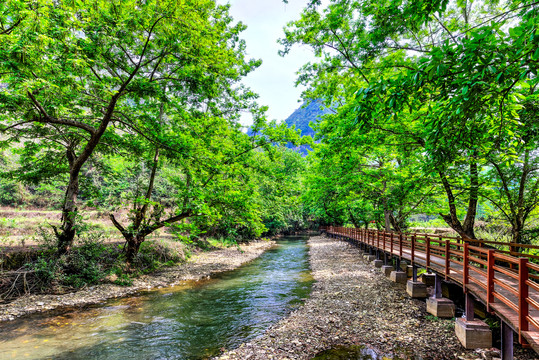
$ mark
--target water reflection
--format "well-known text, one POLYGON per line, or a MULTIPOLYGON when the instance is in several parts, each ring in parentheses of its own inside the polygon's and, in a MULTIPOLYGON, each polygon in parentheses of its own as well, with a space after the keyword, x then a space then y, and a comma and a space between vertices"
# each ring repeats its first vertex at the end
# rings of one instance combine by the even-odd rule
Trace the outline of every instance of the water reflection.
POLYGON ((232 348, 259 335, 308 295, 312 282, 308 266, 306 239, 287 238, 252 263, 208 281, 150 292, 135 297, 109 302, 105 306, 49 318, 33 317, 17 323, 4 325, 0 330, 0 359, 194 359, 205 358, 219 353, 220 348, 232 348))

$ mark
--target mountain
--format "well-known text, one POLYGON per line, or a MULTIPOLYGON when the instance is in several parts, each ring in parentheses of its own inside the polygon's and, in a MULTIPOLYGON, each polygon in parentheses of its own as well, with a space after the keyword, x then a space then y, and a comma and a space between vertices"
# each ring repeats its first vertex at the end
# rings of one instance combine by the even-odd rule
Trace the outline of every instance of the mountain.
MULTIPOLYGON (((294 126, 301 131, 301 136, 314 136, 315 132, 310 126, 310 122, 316 123, 320 118, 322 116, 331 112, 333 112, 329 109, 324 107, 320 100, 316 100, 309 102, 305 102, 288 117, 285 122, 289 127, 294 126)), ((312 150, 310 146, 306 145, 298 146, 294 146, 288 143, 287 147, 295 150, 301 153, 305 156, 312 150)), ((254 135, 250 126, 247 130, 247 134, 250 136, 254 135)))
MULTIPOLYGON (((309 103, 305 102, 302 106, 294 111, 284 122, 290 127, 295 125, 297 129, 301 129, 301 135, 314 136, 315 132, 309 125, 310 122, 316 123, 320 118, 322 116, 331 112, 331 109, 325 108, 320 100, 314 100, 309 103)), ((311 150, 310 146, 306 145, 295 147, 289 143, 288 147, 295 149, 305 155, 311 150)))

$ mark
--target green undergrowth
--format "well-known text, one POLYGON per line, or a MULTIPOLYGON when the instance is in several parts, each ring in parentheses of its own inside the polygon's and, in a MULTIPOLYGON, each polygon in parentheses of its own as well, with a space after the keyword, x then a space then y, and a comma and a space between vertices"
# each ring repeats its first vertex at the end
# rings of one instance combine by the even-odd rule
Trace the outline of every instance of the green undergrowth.
POLYGON ((127 286, 131 285, 134 278, 143 274, 153 272, 167 266, 173 266, 185 262, 191 252, 180 242, 167 239, 154 239, 146 241, 141 245, 139 253, 132 264, 127 265, 125 259, 124 244, 120 243, 106 244, 101 233, 95 232, 86 232, 66 254, 56 257, 55 237, 50 233, 43 232, 41 236, 40 250, 36 260, 26 264, 26 268, 33 272, 39 291, 48 291, 59 292, 69 289, 76 289, 101 283, 111 283, 127 286))
POLYGON ((60 292, 71 289, 77 289, 102 283, 112 283, 124 286, 132 285, 133 279, 141 275, 153 272, 165 267, 174 266, 185 262, 194 252, 239 246, 235 240, 230 238, 195 238, 191 240, 187 236, 172 238, 155 238, 142 243, 138 254, 134 262, 130 266, 126 264, 124 249, 124 243, 106 243, 104 233, 98 229, 94 231, 83 231, 84 235, 79 237, 77 243, 64 255, 56 256, 56 238, 51 231, 40 229, 39 237, 40 249, 35 260, 25 265, 26 269, 33 272, 38 290, 48 292, 60 292))

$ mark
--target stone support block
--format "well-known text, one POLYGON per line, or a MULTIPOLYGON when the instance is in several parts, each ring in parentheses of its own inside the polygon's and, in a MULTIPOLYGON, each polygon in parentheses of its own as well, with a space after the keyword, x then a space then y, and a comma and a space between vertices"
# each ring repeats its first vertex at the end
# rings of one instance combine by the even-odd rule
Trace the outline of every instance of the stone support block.
POLYGON ((435 284, 435 274, 433 273, 425 273, 421 275, 421 281, 427 285, 428 286, 434 286, 435 284))
POLYGON ((377 268, 381 268, 383 265, 383 260, 374 260, 374 266, 377 268))
POLYGON ((373 261, 377 258, 376 257, 375 255, 367 255, 366 254, 365 259, 369 261, 373 261))
POLYGON ((427 291, 427 287, 424 283, 410 280, 408 281, 407 282, 407 288, 406 290, 408 294, 409 295, 413 298, 425 298, 428 296, 427 291))
POLYGON ((390 274, 390 280, 397 283, 406 284, 406 283, 408 279, 405 272, 399 271, 392 271, 390 274))
POLYGON ((386 277, 390 277, 391 272, 395 270, 393 266, 387 265, 383 265, 381 268, 381 272, 385 274, 386 277))
POLYGON ((401 260, 400 265, 401 270, 403 271, 407 271, 407 267, 408 265, 406 261, 407 260, 401 260))
POLYGON ((464 318, 457 318, 455 324, 455 330, 457 337, 461 343, 466 349, 487 348, 492 348, 492 332, 487 324, 483 321, 476 319, 468 321, 464 318))
POLYGON ((407 275, 408 277, 412 277, 413 275, 413 266, 411 265, 407 265, 406 270, 407 275))
POLYGON ((450 300, 446 298, 428 298, 426 302, 427 308, 427 312, 437 317, 444 318, 453 318, 455 315, 455 307, 454 303, 450 300))

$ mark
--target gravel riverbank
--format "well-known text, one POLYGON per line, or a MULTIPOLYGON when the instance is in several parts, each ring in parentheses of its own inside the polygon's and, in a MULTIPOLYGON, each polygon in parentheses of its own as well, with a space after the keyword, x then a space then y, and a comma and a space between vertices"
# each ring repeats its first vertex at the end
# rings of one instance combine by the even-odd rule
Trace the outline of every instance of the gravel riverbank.
MULTIPOLYGON (((441 320, 427 314, 425 302, 411 298, 406 294, 404 285, 395 284, 389 280, 369 263, 361 259, 359 250, 345 242, 333 240, 325 237, 312 237, 309 241, 310 264, 315 282, 311 296, 302 307, 298 309, 272 327, 262 336, 220 356, 220 360, 243 359, 309 359, 323 351, 341 346, 362 345, 378 354, 403 359, 496 359, 500 354, 495 351, 475 351, 465 350, 455 337, 454 320, 441 320)), ((535 353, 522 350, 519 346, 515 351, 515 359, 535 359, 535 353)), ((348 357, 334 357, 334 359, 345 359, 348 357)))
POLYGON ((256 241, 240 246, 241 252, 237 247, 233 247, 207 252, 203 252, 194 256, 186 263, 178 266, 166 268, 158 272, 142 276, 134 280, 132 286, 120 286, 112 284, 105 284, 94 286, 71 293, 59 295, 32 295, 22 297, 10 303, 0 305, 0 322, 14 319, 24 315, 56 309, 76 307, 99 303, 112 298, 122 297, 142 290, 175 285, 182 281, 194 281, 207 278, 217 273, 231 270, 258 257, 266 250, 274 245, 274 241, 256 241))

